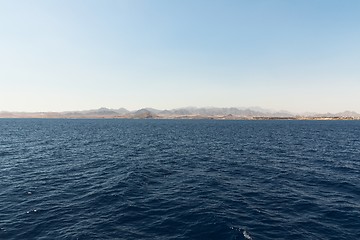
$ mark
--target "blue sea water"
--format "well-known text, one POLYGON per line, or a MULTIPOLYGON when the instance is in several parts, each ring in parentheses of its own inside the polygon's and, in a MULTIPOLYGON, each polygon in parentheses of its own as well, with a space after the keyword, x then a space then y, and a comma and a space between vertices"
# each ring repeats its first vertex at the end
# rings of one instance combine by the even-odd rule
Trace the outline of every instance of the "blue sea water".
POLYGON ((280 239, 360 239, 360 121, 223 121, 201 120, 86 120, 0 119, 0 239, 251 239, 255 240, 280 239))

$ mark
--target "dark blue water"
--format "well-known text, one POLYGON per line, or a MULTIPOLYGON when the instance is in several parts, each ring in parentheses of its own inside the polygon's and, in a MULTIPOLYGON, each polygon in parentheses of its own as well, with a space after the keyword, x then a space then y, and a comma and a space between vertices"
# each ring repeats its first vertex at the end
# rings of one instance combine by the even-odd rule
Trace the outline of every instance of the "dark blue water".
POLYGON ((0 127, 0 239, 254 239, 360 239, 360 121, 218 121, 196 120, 61 120, 1 119, 0 127))

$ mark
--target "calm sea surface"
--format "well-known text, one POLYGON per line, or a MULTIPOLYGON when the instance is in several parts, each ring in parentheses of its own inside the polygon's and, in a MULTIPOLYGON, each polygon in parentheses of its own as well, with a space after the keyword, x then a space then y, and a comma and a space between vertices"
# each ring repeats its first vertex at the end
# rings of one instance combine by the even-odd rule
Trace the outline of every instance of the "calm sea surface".
POLYGON ((344 239, 360 240, 360 121, 221 121, 199 120, 72 120, 0 119, 0 239, 232 239, 290 239, 344 239))

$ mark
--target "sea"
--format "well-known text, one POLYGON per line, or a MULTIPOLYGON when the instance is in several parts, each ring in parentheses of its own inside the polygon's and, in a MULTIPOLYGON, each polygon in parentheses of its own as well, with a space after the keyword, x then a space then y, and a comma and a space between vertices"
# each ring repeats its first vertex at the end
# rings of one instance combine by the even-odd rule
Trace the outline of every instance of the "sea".
POLYGON ((294 239, 360 240, 360 121, 323 121, 267 120, 263 121, 195 120, 55 119, 0 119, 0 239, 65 239, 73 240, 104 239, 243 239, 247 240, 294 239))

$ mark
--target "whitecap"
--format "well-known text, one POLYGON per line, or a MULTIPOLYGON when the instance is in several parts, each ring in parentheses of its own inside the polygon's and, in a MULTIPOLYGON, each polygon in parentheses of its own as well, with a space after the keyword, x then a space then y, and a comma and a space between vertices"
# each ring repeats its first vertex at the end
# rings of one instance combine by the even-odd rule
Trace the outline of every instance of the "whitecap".
POLYGON ((28 214, 31 213, 36 213, 37 211, 37 209, 35 209, 33 210, 25 212, 28 214))
POLYGON ((252 239, 248 231, 244 230, 243 231, 243 237, 244 235, 245 239, 249 240, 253 240, 252 239))

